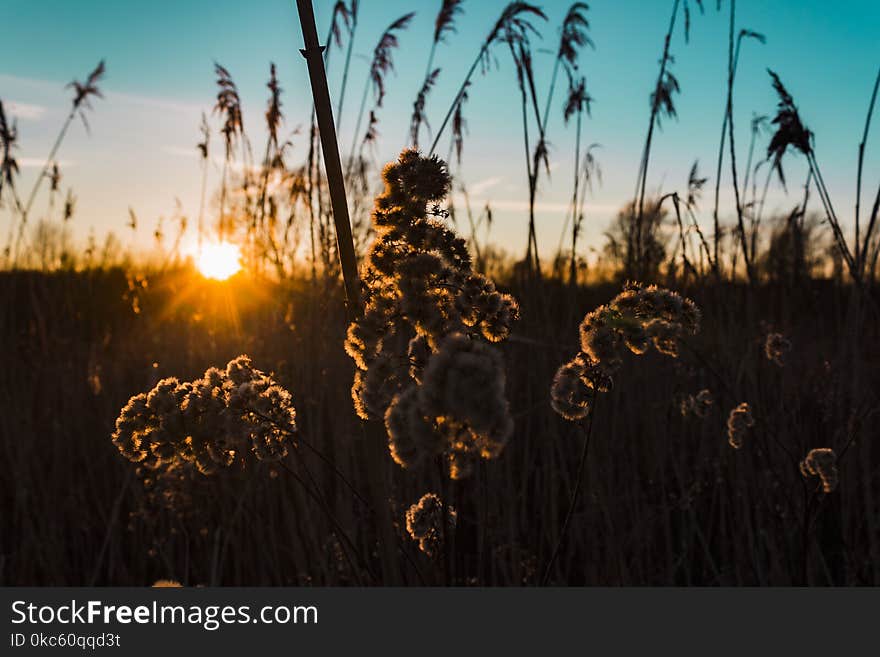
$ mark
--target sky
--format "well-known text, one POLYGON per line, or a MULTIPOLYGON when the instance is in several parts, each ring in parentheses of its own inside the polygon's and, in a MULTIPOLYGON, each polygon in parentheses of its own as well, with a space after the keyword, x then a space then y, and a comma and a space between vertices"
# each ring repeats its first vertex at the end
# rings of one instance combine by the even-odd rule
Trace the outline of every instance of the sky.
MULTIPOLYGON (((277 64, 287 133, 293 133, 292 161, 305 158, 311 97, 297 12, 293 0, 155 0, 146 4, 111 0, 0 0, 5 23, 0 41, 0 98, 19 126, 20 189, 29 190, 70 107, 69 81, 84 78, 103 57, 108 71, 101 85, 105 98, 94 100, 87 132, 80 122, 74 123, 59 152, 63 191, 71 186, 77 199, 73 228, 76 238, 113 231, 134 244, 147 244, 158 217, 171 217, 178 201, 183 212, 193 218, 198 212, 201 172, 196 146, 201 112, 210 115, 216 93, 213 61, 229 69, 241 93, 245 125, 253 144, 263 143, 269 62, 277 64), (136 236, 126 234, 129 207, 135 210, 142 223, 136 236)), ((766 44, 748 40, 743 44, 734 96, 737 155, 742 177, 753 114, 773 115, 777 103, 766 68, 776 70, 797 102, 803 121, 815 134, 815 151, 838 214, 848 230, 853 226, 857 151, 880 58, 880 4, 873 0, 738 1, 735 25, 765 34, 766 44)), ((579 63, 594 103, 584 126, 584 144, 594 143, 603 178, 588 197, 583 236, 585 247, 600 247, 615 212, 632 197, 649 118, 649 94, 655 82, 672 0, 593 0, 587 13, 595 49, 583 49, 579 63)), ((701 173, 710 178, 701 206, 704 223, 711 222, 712 186, 725 101, 730 0, 706 0, 703 15, 692 0, 690 39, 685 43, 681 16, 670 47, 681 92, 675 99, 678 119, 665 119, 655 137, 648 179, 649 191, 685 191, 690 166, 698 159, 701 173)), ((465 112, 468 130, 460 170, 475 208, 489 201, 495 214, 490 239, 513 254, 526 251, 528 194, 518 88, 509 52, 496 46, 493 67, 473 79, 465 112)), ((339 122, 341 150, 347 154, 370 57, 381 33, 393 20, 412 10, 417 14, 400 39, 379 120, 375 161, 392 160, 405 143, 413 101, 424 76, 439 0, 362 0, 348 88, 339 122)), ((477 51, 506 3, 502 0, 465 0, 454 32, 439 46, 436 61, 442 72, 426 106, 430 124, 439 125, 477 51)), ((558 246, 572 183, 574 128, 563 123, 564 82, 557 90, 547 126, 552 176, 541 181, 536 213, 538 248, 545 257, 558 246)), ((535 22, 543 37, 533 43, 538 92, 543 110, 562 20, 571 2, 537 2, 549 19, 535 22)), ((806 170, 798 155, 785 156, 790 196, 775 182, 768 197, 768 210, 789 210, 800 201, 806 170)), ((865 195, 873 197, 880 179, 880 125, 869 136, 865 166, 865 195)), ((343 52, 331 49, 328 72, 334 108, 340 91, 343 52)), ((722 212, 731 221, 735 211, 728 164, 722 177, 722 212)), ((326 35, 333 1, 314 0, 319 35, 326 35)), ((0 212, 0 231, 4 236, 12 218, 8 204, 0 212)), ((219 117, 213 116, 213 150, 220 153, 219 117)), ((47 213, 47 195, 35 203, 37 217, 47 213)), ((213 188, 219 181, 219 163, 213 165, 208 182, 213 188)), ((769 134, 757 144, 762 153, 769 134)), ((447 153, 447 134, 439 151, 447 153)))

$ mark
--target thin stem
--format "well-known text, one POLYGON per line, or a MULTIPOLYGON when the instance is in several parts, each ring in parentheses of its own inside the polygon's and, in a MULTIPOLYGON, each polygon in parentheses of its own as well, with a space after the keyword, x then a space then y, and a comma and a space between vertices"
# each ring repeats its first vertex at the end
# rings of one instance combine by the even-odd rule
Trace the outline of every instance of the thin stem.
POLYGON ((352 541, 328 507, 320 494, 312 490, 308 484, 285 462, 281 461, 282 466, 302 487, 306 493, 316 501, 321 509, 344 543, 346 548, 343 552, 359 583, 363 583, 358 569, 353 561, 353 555, 356 555, 362 566, 370 576, 373 581, 377 581, 375 576, 369 567, 362 559, 352 541))
POLYGON ((859 145, 855 210, 855 257, 860 277, 863 273, 865 256, 867 251, 870 233, 874 226, 873 217, 865 234, 864 247, 860 249, 860 202, 862 182, 863 164, 866 144, 874 108, 880 85, 880 68, 875 81, 864 128, 862 139, 859 145))
POLYGON ((551 576, 553 567, 556 561, 567 534, 568 529, 575 510, 582 485, 583 476, 587 460, 591 439, 593 423, 595 415, 596 404, 594 399, 592 411, 591 410, 579 464, 575 486, 559 538, 555 546, 545 571, 541 584, 543 586, 547 585, 551 576))
POLYGON ((649 164, 651 147, 657 115, 660 107, 658 91, 663 80, 670 58, 669 51, 671 39, 677 15, 680 0, 674 0, 669 26, 665 39, 660 71, 658 76, 652 103, 649 127, 644 150, 641 171, 641 177, 635 225, 635 247, 636 265, 642 275, 642 227, 647 173, 649 164))
POLYGON ((357 5, 355 5, 355 11, 352 12, 352 20, 347 49, 345 63, 341 83, 339 100, 337 105, 336 120, 337 132, 340 128, 342 119, 345 94, 346 90, 355 34, 357 26, 357 5))
POLYGON ((483 57, 489 46, 489 42, 483 44, 477 56, 471 66, 450 107, 449 108, 439 129, 435 135, 428 156, 433 155, 439 142, 440 138, 466 90, 472 76, 483 57))
POLYGON ((572 241, 570 265, 570 286, 575 287, 577 275, 576 264, 576 245, 579 228, 578 202, 580 150, 582 125, 582 110, 578 107, 575 147, 574 181, 573 185, 572 204, 572 241))

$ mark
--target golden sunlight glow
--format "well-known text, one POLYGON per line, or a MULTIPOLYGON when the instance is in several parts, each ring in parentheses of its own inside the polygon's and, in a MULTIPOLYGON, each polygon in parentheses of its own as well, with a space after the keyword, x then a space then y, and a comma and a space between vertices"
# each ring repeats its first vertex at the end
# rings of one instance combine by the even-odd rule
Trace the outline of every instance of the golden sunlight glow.
POLYGON ((207 244, 203 246, 196 259, 197 268, 205 277, 217 280, 225 280, 241 270, 239 246, 225 242, 219 243, 207 244))

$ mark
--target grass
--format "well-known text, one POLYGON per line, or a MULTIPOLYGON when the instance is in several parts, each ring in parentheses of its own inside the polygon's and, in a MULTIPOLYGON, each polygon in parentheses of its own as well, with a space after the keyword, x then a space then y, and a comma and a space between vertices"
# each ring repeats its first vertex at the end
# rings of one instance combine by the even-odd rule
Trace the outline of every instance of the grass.
MULTIPOLYGON (((76 198, 69 189, 60 222, 28 223, 31 206, 46 177, 53 209, 60 179, 56 157, 73 119, 98 95, 104 62, 74 88, 71 110, 25 204, 17 194, 16 125, 0 108, 3 212, 12 217, 1 286, 0 452, 6 464, 0 486, 0 585, 145 585, 164 578, 192 585, 880 585, 880 462, 876 446, 880 360, 876 277, 878 200, 861 215, 862 165, 880 78, 874 83, 859 150, 855 241, 848 241, 822 177, 810 132, 779 75, 769 72, 779 100, 764 158, 752 165, 768 121, 755 117, 740 191, 732 119, 734 83, 741 40, 763 36, 737 27, 730 1, 728 68, 710 235, 702 230, 698 196, 707 182, 693 165, 686 190, 647 195, 650 154, 660 117, 675 118, 678 89, 670 43, 680 17, 690 31, 689 3, 673 0, 633 199, 616 218, 598 263, 585 272, 578 249, 586 196, 600 172, 593 146, 581 147, 591 104, 579 55, 592 41, 585 3, 574 2, 563 23, 544 105, 530 49, 543 11, 523 1, 510 3, 490 29, 435 133, 427 121, 426 100, 440 72, 434 58, 452 37, 466 3, 442 1, 407 137, 414 144, 427 127, 433 154, 448 126, 449 156, 462 157, 464 100, 479 87, 475 69, 507 51, 516 67, 530 205, 526 257, 515 262, 499 255, 489 239, 492 207, 468 215, 467 243, 440 227, 453 209, 436 189, 467 189, 440 166, 404 153, 373 213, 376 172, 367 158, 402 31, 410 25, 411 13, 390 24, 373 50, 346 162, 340 162, 324 69, 331 59, 311 32, 307 52, 316 87, 306 162, 290 163, 283 135, 282 90, 270 65, 267 142, 261 163, 252 156, 236 85, 229 70, 215 64, 224 158, 214 224, 206 195, 211 130, 203 116, 198 243, 217 235, 241 246, 245 271, 224 282, 205 280, 177 252, 187 224, 181 215, 169 250, 161 222, 155 229, 157 257, 137 262, 112 239, 77 252, 69 243, 76 198), (292 393, 297 416, 285 459, 239 463, 206 477, 182 459, 155 471, 125 461, 110 441, 115 419, 130 397, 171 376, 189 381, 243 353, 292 393), (580 350, 577 328, 586 315, 613 299, 631 275, 692 298, 703 314, 699 333, 678 339, 676 348, 624 356, 611 384, 575 423, 553 411, 550 389, 557 369, 580 350), (546 127, 560 67, 570 81, 564 117, 576 117, 569 246, 564 232, 552 267, 539 262, 533 209, 547 155, 546 127), (372 381, 397 387, 359 419, 350 390, 356 367, 343 348, 351 320, 367 322, 375 299, 395 305, 376 349, 393 374, 372 381), (405 458, 400 430, 390 455, 386 430, 406 391, 436 382, 433 399, 418 391, 406 402, 435 430, 446 427, 447 452, 405 458), (783 156, 803 155, 809 168, 803 199, 786 217, 764 217, 756 185, 761 166, 784 181, 783 156), (491 320, 499 294, 463 292, 482 273, 517 300, 521 316, 510 335, 467 319, 468 303, 491 320), (466 364, 492 371, 469 399, 490 395, 498 422, 478 436, 473 404, 443 407, 458 392, 466 364), (736 189, 735 226, 721 226, 717 204, 725 152, 736 189), (475 448, 468 441, 484 446, 468 477, 451 477, 447 455, 475 448), (448 369, 423 361, 409 339, 417 333, 427 338, 428 360, 453 343, 448 369), (514 429, 502 452, 491 435, 510 415, 514 429), (370 88, 374 97, 365 134, 362 130, 370 88), (819 197, 821 214, 810 208, 811 190, 819 197), (239 174, 231 165, 236 156, 249 165, 239 174)), ((341 114, 359 6, 335 3, 327 43, 346 57, 336 113, 341 114)), ((618 309, 601 316, 616 331, 633 330, 631 319, 618 309)))
MULTIPOLYGON (((0 374, 2 454, 9 465, 1 492, 4 517, 0 579, 4 584, 146 584, 166 576, 191 584, 353 584, 371 577, 345 559, 337 528, 281 464, 157 483, 149 490, 108 440, 118 410, 133 392, 147 389, 162 376, 194 377, 244 351, 292 391, 302 432, 360 492, 368 489, 364 443, 348 392, 354 366, 341 350, 344 322, 341 290, 313 291, 307 278, 267 289, 243 278, 196 288, 188 271, 151 276, 134 313, 122 270, 75 273, 9 272, 0 277, 0 299, 20 312, 2 316, 2 340, 11 354, 0 374)), ((690 353, 674 361, 653 354, 625 360, 619 384, 597 404, 583 493, 549 582, 572 584, 878 584, 878 462, 870 413, 875 413, 878 361, 876 323, 854 345, 847 333, 852 290, 818 280, 794 294, 783 286, 696 288, 687 291, 704 311, 703 328, 690 353), (840 485, 832 495, 803 494, 804 479, 782 448, 803 459, 809 448, 830 446, 839 454, 851 437, 855 440, 840 462, 840 485), (726 412, 745 399, 753 405, 758 424, 742 449, 733 451, 726 441, 726 412), (786 333, 794 347, 783 369, 765 358, 759 326, 763 322, 786 333), (716 402, 706 418, 682 418, 676 400, 704 388, 712 390, 716 402), (804 583, 800 530, 805 512, 810 517, 804 583)), ((521 585, 539 583, 565 518, 583 439, 579 429, 555 415, 549 405, 549 383, 558 364, 574 352, 573 328, 582 314, 615 294, 613 284, 577 289, 548 279, 539 291, 551 312, 544 318, 528 311, 537 301, 516 288, 524 316, 504 351, 516 429, 501 457, 464 481, 442 484, 435 470, 387 468, 395 527, 415 566, 400 558, 403 583, 437 582, 436 564, 405 541, 404 510, 424 494, 447 485, 449 502, 457 509, 456 548, 449 581, 455 584, 521 585)), ((338 522, 357 545, 361 559, 376 569, 377 540, 368 510, 319 457, 305 453, 302 458, 338 522)), ((287 465, 304 477, 303 464, 290 459, 287 465)))

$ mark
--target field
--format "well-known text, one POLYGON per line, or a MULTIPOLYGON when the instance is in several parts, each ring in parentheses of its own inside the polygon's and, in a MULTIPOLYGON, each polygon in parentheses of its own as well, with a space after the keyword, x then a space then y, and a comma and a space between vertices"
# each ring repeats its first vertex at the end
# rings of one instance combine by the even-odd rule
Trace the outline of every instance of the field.
MULTIPOLYGON (((365 128, 361 142, 343 145, 338 175, 318 129, 326 108, 316 99, 305 161, 285 161, 279 86, 272 66, 265 145, 255 158, 245 137, 236 85, 226 68, 216 66, 224 163, 218 188, 208 200, 204 186, 198 217, 166 236, 157 225, 153 250, 139 254, 112 240, 75 248, 66 236, 75 211, 60 201, 56 154, 72 121, 100 96, 104 62, 73 87, 69 117, 31 192, 19 183, 15 124, 0 111, 0 220, 9 221, 9 238, 0 275, 0 585, 148 586, 162 578, 190 586, 432 585, 437 586, 812 586, 880 584, 880 302, 877 284, 879 192, 862 196, 862 164, 880 78, 874 84, 859 152, 855 226, 839 220, 808 130, 784 82, 771 72, 778 110, 737 154, 733 142, 733 77, 740 44, 764 36, 737 28, 731 2, 730 71, 716 177, 701 179, 694 166, 686 191, 651 193, 650 161, 657 120, 674 118, 679 83, 671 75, 670 37, 679 33, 688 7, 674 1, 653 91, 635 196, 625 200, 592 260, 581 240, 585 199, 597 173, 593 150, 580 140, 590 101, 575 61, 588 42, 587 6, 575 2, 564 20, 550 85, 533 71, 530 47, 540 8, 512 2, 491 29, 446 115, 448 158, 432 156, 420 116, 433 83, 431 58, 415 105, 408 148, 380 172, 368 155, 397 37, 411 19, 393 22, 377 44, 356 121, 365 128), (526 254, 515 259, 481 236, 493 212, 452 207, 450 189, 462 187, 453 159, 465 136, 461 115, 476 68, 490 53, 510 58, 519 75, 529 206, 521 217, 526 254), (535 229, 536 194, 549 172, 542 111, 552 100, 577 127, 574 182, 563 241, 553 259, 540 258, 535 229), (787 216, 763 216, 770 176, 783 176, 783 155, 804 165, 806 193, 790 181, 796 208, 787 216), (712 207, 712 190, 723 167, 735 190, 733 208, 712 207), (49 196, 58 216, 37 221, 32 198, 49 196), (193 259, 180 252, 181 238, 195 231, 200 250, 193 259)), ((356 30, 356 1, 332 13, 343 51, 356 30)), ((443 1, 433 47, 450 37, 463 3, 443 1)), ((200 165, 208 172, 207 123, 200 165)))

